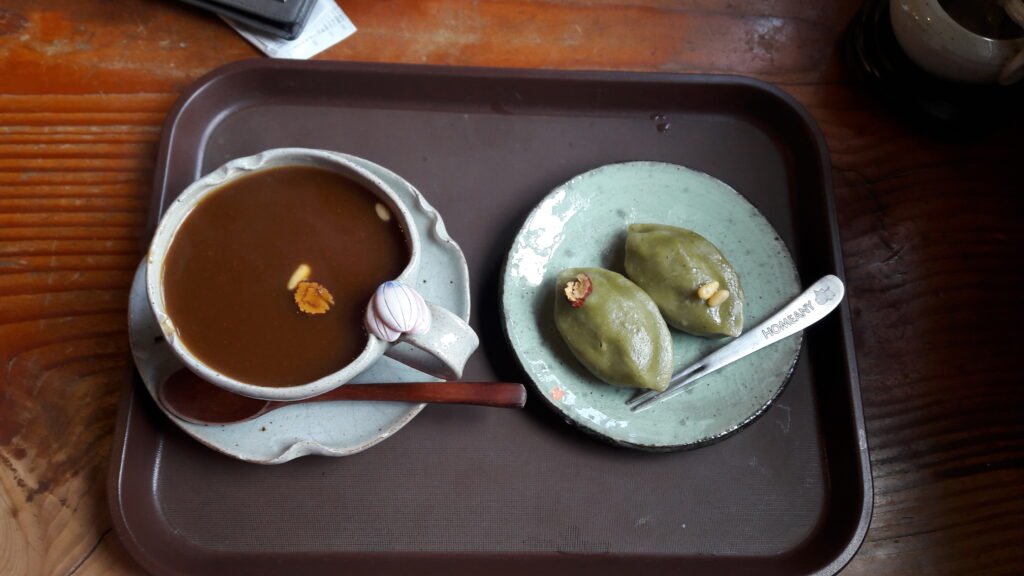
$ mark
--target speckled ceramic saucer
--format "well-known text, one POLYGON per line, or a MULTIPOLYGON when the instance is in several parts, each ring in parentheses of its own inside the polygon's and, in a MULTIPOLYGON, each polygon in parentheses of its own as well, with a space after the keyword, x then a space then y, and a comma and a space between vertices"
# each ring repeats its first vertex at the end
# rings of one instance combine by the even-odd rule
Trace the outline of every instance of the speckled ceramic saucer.
MULTIPOLYGON (((513 244, 503 272, 502 302, 506 331, 511 346, 539 395, 569 422, 612 443, 648 450, 690 449, 720 439, 751 422, 766 409, 783 388, 795 364, 801 345, 801 336, 792 337, 756 353, 702 379, 691 390, 640 413, 631 413, 624 404, 636 391, 604 384, 579 364, 560 337, 553 322, 554 277, 564 268, 598 266, 622 272, 626 225, 633 223, 661 223, 695 230, 713 242, 731 262, 740 276, 745 295, 745 327, 753 326, 800 293, 800 282, 788 249, 764 216, 735 190, 711 176, 676 165, 652 162, 634 162, 608 165, 580 175, 552 191, 528 217, 513 244)), ((704 339, 672 330, 676 369, 687 365, 726 343, 725 339, 704 339)))
MULTIPOLYGON (((421 411, 424 405, 380 402, 331 402, 299 405, 279 409, 250 421, 235 424, 206 426, 189 423, 170 415, 167 416, 188 434, 212 449, 241 460, 265 464, 282 463, 304 455, 346 456, 370 448, 398 431, 421 411)), ((467 265, 460 248, 448 235, 440 216, 415 188, 393 173, 375 164, 348 156, 351 160, 359 162, 389 184, 411 212, 422 240, 421 267, 415 286, 426 299, 450 310, 468 321, 470 310, 470 291, 467 265)), ((136 365, 146 387, 155 399, 157 384, 183 366, 164 341, 146 297, 144 267, 139 267, 130 293, 129 310, 130 341, 136 365)), ((355 383, 425 381, 434 379, 385 356, 351 382, 355 383)))

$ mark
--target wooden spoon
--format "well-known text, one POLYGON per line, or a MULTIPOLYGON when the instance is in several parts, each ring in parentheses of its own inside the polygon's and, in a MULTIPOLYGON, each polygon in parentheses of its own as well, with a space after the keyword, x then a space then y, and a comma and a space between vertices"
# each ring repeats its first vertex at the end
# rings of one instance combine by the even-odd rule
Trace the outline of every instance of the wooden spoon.
POLYGON ((314 397, 290 402, 271 401, 246 397, 227 391, 207 382, 185 368, 174 373, 158 387, 159 401, 167 411, 184 420, 199 424, 225 424, 247 421, 279 408, 300 403, 335 401, 384 401, 395 402, 465 404, 506 408, 522 408, 525 404, 527 394, 523 385, 516 383, 488 382, 435 382, 376 384, 347 384, 314 397))

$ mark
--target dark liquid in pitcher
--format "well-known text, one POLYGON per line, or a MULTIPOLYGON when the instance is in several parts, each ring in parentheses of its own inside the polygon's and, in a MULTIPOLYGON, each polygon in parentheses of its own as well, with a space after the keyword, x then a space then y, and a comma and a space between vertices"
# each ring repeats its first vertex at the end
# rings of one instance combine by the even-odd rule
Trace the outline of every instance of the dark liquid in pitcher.
POLYGON ((1012 39, 1024 36, 1024 29, 1009 18, 998 0, 939 0, 940 5, 957 23, 974 33, 991 39, 1012 39))
POLYGON ((226 375, 249 384, 278 387, 305 384, 343 368, 361 353, 369 338, 362 326, 366 305, 379 283, 398 277, 409 262, 410 252, 404 233, 393 216, 386 221, 377 213, 378 196, 358 183, 325 169, 295 166, 271 169, 245 176, 213 192, 199 203, 183 222, 169 249, 163 274, 166 308, 186 347, 203 362, 226 375), (334 303, 326 313, 313 315, 301 312, 287 283, 295 270, 304 263, 312 269, 308 280, 322 285, 333 295, 334 303))

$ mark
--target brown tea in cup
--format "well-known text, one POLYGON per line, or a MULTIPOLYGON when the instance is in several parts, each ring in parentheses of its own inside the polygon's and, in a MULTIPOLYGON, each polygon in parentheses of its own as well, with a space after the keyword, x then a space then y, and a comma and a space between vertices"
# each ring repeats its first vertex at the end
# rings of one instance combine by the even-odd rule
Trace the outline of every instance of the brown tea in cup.
POLYGON ((258 171, 230 182, 201 200, 182 222, 168 251, 163 271, 165 306, 182 342, 195 357, 226 376, 254 385, 279 387, 306 384, 344 368, 362 352, 368 337, 362 325, 367 302, 380 283, 398 277, 409 263, 410 251, 403 228, 381 199, 365 186, 330 170, 308 166, 286 166, 258 171))

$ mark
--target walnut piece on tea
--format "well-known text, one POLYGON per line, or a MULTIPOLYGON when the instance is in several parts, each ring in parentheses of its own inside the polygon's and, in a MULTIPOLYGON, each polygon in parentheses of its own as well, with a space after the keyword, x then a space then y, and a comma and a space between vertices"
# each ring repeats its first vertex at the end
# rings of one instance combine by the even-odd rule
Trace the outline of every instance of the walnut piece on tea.
POLYGON ((326 313, 334 303, 333 295, 323 286, 315 282, 302 281, 297 285, 295 293, 295 301, 301 311, 307 314, 314 315, 326 313))

